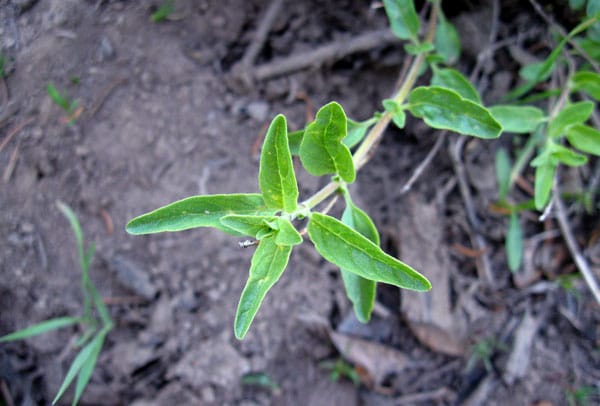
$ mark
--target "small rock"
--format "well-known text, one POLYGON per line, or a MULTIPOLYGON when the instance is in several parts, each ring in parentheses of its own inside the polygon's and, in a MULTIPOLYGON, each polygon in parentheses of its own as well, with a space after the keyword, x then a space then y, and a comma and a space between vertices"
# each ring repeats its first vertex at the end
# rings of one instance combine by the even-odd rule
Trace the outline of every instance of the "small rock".
POLYGON ((151 300, 156 296, 157 289, 153 284, 148 275, 148 271, 138 264, 128 259, 118 256, 113 258, 110 262, 116 274, 117 280, 125 287, 130 289, 135 293, 146 299, 151 300))
POLYGON ((100 44, 97 51, 97 58, 98 62, 102 62, 114 59, 116 54, 113 46, 111 42, 107 36, 103 35, 100 40, 100 44))
POLYGON ((265 121, 269 112, 269 106, 266 102, 260 101, 255 101, 248 104, 246 108, 246 111, 249 116, 257 122, 261 122, 265 121))

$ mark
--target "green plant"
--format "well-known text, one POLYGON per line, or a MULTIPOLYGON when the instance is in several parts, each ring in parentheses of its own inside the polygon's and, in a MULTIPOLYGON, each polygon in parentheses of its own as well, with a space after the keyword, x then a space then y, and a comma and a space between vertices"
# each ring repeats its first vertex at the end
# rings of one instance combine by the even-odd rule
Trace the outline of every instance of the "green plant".
POLYGON ((93 243, 86 248, 84 244, 83 235, 80 224, 74 212, 65 204, 58 202, 58 207, 69 222, 75 237, 81 271, 81 288, 83 296, 83 315, 76 317, 61 317, 48 320, 10 334, 0 337, 0 343, 24 339, 53 330, 78 324, 83 327, 83 333, 76 343, 81 349, 72 362, 70 367, 57 394, 52 403, 56 404, 76 377, 73 405, 77 404, 90 379, 106 336, 113 327, 113 323, 102 299, 89 276, 90 265, 96 248, 93 243))
POLYGON ((76 99, 70 100, 66 93, 62 93, 50 82, 47 87, 47 92, 52 101, 63 110, 66 114, 65 122, 72 125, 81 113, 81 108, 82 107, 78 108, 78 103, 76 99))
POLYGON ((368 214, 353 203, 348 185, 355 181, 356 173, 367 163, 390 121, 400 128, 404 126, 406 112, 422 119, 432 128, 448 130, 485 139, 497 138, 503 129, 483 104, 476 90, 460 72, 444 66, 456 59, 459 49, 455 36, 436 35, 436 31, 455 32, 443 15, 439 1, 431 1, 428 26, 424 38, 419 37, 421 23, 411 0, 383 1, 393 32, 400 38, 410 41, 405 48, 415 57, 393 98, 383 101, 384 111, 375 113, 372 118, 359 123, 348 119, 341 105, 335 102, 325 105, 317 112, 315 120, 299 131, 289 133, 285 117, 279 114, 272 121, 266 135, 261 153, 258 180, 260 194, 203 195, 181 200, 140 216, 130 221, 125 229, 132 234, 146 234, 169 231, 177 231, 198 227, 212 227, 236 236, 249 236, 257 241, 257 247, 251 262, 249 278, 240 298, 234 326, 235 336, 240 339, 245 336, 267 292, 278 280, 286 267, 293 247, 302 243, 306 234, 322 257, 340 268, 347 294, 360 321, 365 322, 369 320, 374 304, 376 284, 380 282, 415 291, 428 291, 431 286, 428 280, 408 265, 386 254, 379 246, 378 232, 368 214), (315 176, 331 175, 330 183, 310 197, 300 201, 291 155, 297 155, 307 172, 315 176), (339 195, 345 202, 345 210, 340 220, 326 214, 339 195), (432 85, 415 87, 417 80, 427 66, 433 67, 432 85), (330 205, 319 211, 315 208, 329 198, 330 205))
POLYGON ((565 391, 565 395, 567 402, 569 406, 585 406, 593 404, 593 398, 600 396, 598 389, 592 386, 582 386, 577 388, 565 391))
POLYGON ((174 5, 172 0, 166 0, 161 4, 151 16, 150 18, 152 22, 156 23, 160 22, 164 20, 175 11, 174 5))
MULTIPOLYGON (((496 170, 499 188, 499 204, 509 216, 509 224, 506 236, 506 249, 509 268, 514 272, 520 268, 523 255, 523 235, 519 212, 535 209, 547 213, 555 199, 560 199, 561 182, 558 171, 560 166, 579 167, 588 163, 588 155, 600 156, 600 131, 587 124, 595 109, 595 102, 600 99, 600 77, 598 64, 600 53, 600 38, 598 29, 600 18, 598 2, 589 1, 586 8, 587 17, 569 33, 564 35, 552 52, 541 62, 524 66, 520 71, 520 76, 526 82, 512 91, 505 98, 513 103, 492 106, 490 110, 495 119, 500 122, 506 132, 528 136, 526 143, 515 155, 515 162, 511 163, 510 152, 504 149, 499 149, 496 156, 496 170), (532 200, 514 204, 510 192, 516 181, 527 168, 527 163, 534 168, 534 196, 532 200), (549 98, 547 108, 543 109, 533 104, 549 98), (543 90, 535 92, 540 86, 546 86, 543 90)), ((594 210, 588 194, 583 193, 587 209, 594 210)), ((582 8, 586 1, 570 1, 573 8, 582 8)))
POLYGON ((0 76, 1 78, 5 78, 6 76, 6 72, 5 68, 6 64, 6 58, 5 56, 0 54, 0 76))
POLYGON ((330 374, 330 379, 335 382, 339 381, 340 379, 344 377, 348 379, 356 386, 360 386, 360 379, 356 369, 342 358, 339 358, 335 361, 324 361, 319 364, 320 368, 331 371, 330 374))
POLYGON ((480 360, 488 373, 492 373, 493 371, 492 357, 497 350, 506 351, 507 347, 503 344, 494 338, 484 338, 475 343, 471 348, 471 354, 468 360, 466 368, 469 372, 480 360))

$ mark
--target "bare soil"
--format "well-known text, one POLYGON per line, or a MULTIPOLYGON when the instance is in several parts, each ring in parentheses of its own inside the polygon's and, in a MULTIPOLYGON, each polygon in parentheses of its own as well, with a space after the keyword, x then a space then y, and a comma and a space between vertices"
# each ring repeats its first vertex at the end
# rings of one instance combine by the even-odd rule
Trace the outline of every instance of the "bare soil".
MULTIPOLYGON (((488 209, 496 198, 493 156, 498 145, 518 142, 507 136, 496 142, 467 141, 462 156, 492 271, 493 285, 481 280, 481 252, 476 251, 451 151, 458 138, 451 134, 421 178, 407 194, 400 189, 440 135, 412 119, 403 131, 390 128, 375 156, 359 175, 353 192, 381 229, 384 249, 426 273, 435 287, 429 294, 418 296, 380 285, 376 315, 366 327, 354 320, 338 271, 316 254, 308 242, 295 251, 287 271, 268 295, 245 341, 233 338, 233 318, 253 250, 239 248, 237 239, 209 229, 139 237, 126 234, 123 228, 130 218, 191 194, 257 192, 258 146, 268 123, 278 113, 286 114, 291 131, 301 128, 319 106, 336 99, 353 119, 367 119, 391 93, 406 56, 400 44, 384 45, 266 80, 243 84, 237 70, 270 2, 255 0, 176 0, 174 14, 160 24, 149 21, 160 1, 0 0, 0 48, 6 60, 8 99, 0 108, 0 335, 49 318, 81 313, 79 272, 73 235, 55 203, 59 199, 73 208, 81 220, 87 241, 98 244, 91 273, 117 325, 109 335, 81 404, 94 405, 259 405, 536 404, 567 404, 568 397, 600 383, 599 310, 579 280, 571 291, 560 288, 556 277, 576 272, 560 236, 542 241, 527 239, 526 272, 510 275, 502 244, 507 218, 488 209), (48 82, 65 92, 84 108, 73 125, 66 124, 63 112, 47 97, 48 82), (345 359, 361 379, 357 386, 345 377, 333 382, 323 362, 345 359), (267 375, 278 388, 246 383, 248 372, 267 375)), ((387 26, 383 10, 363 1, 287 1, 274 21, 253 67, 387 26)), ((0 405, 45 405, 51 402, 72 359, 77 329, 64 329, 29 340, 0 346, 0 405)), ((468 75, 487 46, 490 27, 497 24, 498 40, 523 33, 513 45, 531 53, 548 44, 544 24, 526 2, 506 1, 494 21, 491 3, 459 1, 446 10, 461 32, 465 49, 457 67, 468 75)), ((519 64, 505 47, 483 64, 478 82, 486 102, 491 105, 515 82, 519 64)), ((597 217, 578 218, 573 222, 583 243, 599 231, 597 217)), ((328 181, 299 174, 301 194, 307 197, 328 181)), ((540 225, 533 213, 524 225, 528 236, 557 228, 552 220, 540 225)), ((575 16, 558 14, 562 23, 571 24, 575 16)), ((599 401, 597 388, 589 404, 599 401)))

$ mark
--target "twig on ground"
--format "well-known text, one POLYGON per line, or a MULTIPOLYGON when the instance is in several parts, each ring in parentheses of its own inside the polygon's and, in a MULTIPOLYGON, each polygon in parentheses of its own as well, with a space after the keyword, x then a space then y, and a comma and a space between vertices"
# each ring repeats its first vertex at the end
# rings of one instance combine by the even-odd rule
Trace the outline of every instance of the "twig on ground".
POLYGON ((252 67, 257 57, 263 46, 271 27, 280 11, 283 4, 283 0, 272 0, 260 22, 256 30, 252 41, 247 48, 240 63, 243 70, 244 69, 248 69, 252 67))
POLYGON ((448 401, 451 403, 455 400, 456 394, 451 390, 445 387, 443 387, 432 391, 413 394, 403 395, 394 399, 394 404, 398 406, 405 405, 413 405, 417 403, 424 402, 428 402, 441 403, 444 401, 448 401))
POLYGON ((9 143, 11 139, 25 127, 34 121, 35 117, 31 117, 20 123, 8 132, 8 134, 0 144, 0 152, 2 151, 5 146, 9 143))
MULTIPOLYGON (((543 9, 541 5, 535 0, 528 0, 533 7, 537 14, 541 16, 547 24, 556 28, 561 36, 566 37, 568 36, 568 34, 561 25, 556 23, 553 18, 546 13, 543 9)), ((600 73, 600 65, 584 51, 578 43, 572 39, 569 39, 567 42, 576 49, 583 58, 593 67, 596 72, 600 73)))
POLYGON ((429 165, 437 153, 444 143, 446 139, 447 131, 443 131, 439 136, 431 150, 428 153, 424 160, 420 162, 420 163, 414 171, 409 179, 402 187, 400 191, 400 196, 410 191, 412 187, 425 170, 429 165))
POLYGON ((450 150, 455 172, 458 179, 459 188, 465 204, 466 215, 471 227, 471 240, 474 250, 482 253, 476 260, 478 275, 485 285, 493 285, 494 279, 491 267, 491 262, 487 250, 485 240, 478 231, 480 224, 477 217, 466 175, 466 170, 462 161, 462 153, 466 137, 460 137, 455 142, 451 143, 450 150))
POLYGON ((108 212, 108 211, 103 208, 99 210, 105 224, 105 227, 108 235, 112 235, 114 231, 114 227, 112 218, 108 212))
POLYGON ((2 379, 0 379, 0 391, 2 394, 2 399, 6 402, 6 406, 13 406, 15 405, 13 400, 9 389, 7 384, 5 383, 7 382, 2 379))
POLYGON ((9 182, 16 165, 18 159, 19 153, 19 144, 17 144, 14 149, 10 156, 8 164, 4 171, 3 178, 4 183, 8 183, 9 182))
POLYGON ((116 87, 126 83, 129 80, 126 78, 119 78, 112 82, 106 89, 91 109, 88 115, 91 117, 95 116, 104 103, 108 97, 116 87))
POLYGON ((0 77, 0 87, 2 91, 2 101, 1 105, 3 106, 7 104, 9 100, 9 96, 8 89, 6 82, 3 76, 1 74, 0 77))
POLYGON ((354 53, 367 51, 372 49, 381 47, 389 44, 399 42, 398 38, 388 29, 383 29, 365 33, 352 38, 347 38, 333 41, 314 50, 299 53, 285 58, 278 59, 256 67, 248 73, 250 79, 259 80, 263 80, 287 74, 310 67, 317 67, 329 61, 337 60, 354 53))
POLYGON ((583 276, 597 303, 600 304, 600 289, 594 273, 579 247, 571 228, 564 203, 560 195, 560 190, 556 183, 553 192, 553 198, 556 216, 561 232, 573 259, 578 269, 583 276))

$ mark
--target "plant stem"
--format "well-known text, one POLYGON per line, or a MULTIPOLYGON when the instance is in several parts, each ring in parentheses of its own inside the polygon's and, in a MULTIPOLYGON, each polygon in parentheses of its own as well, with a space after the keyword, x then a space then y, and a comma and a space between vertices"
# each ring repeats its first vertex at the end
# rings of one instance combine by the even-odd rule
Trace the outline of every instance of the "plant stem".
MULTIPOLYGON (((382 115, 371 129, 353 156, 353 160, 356 170, 359 170, 369 161, 372 150, 379 142, 392 117, 391 113, 387 112, 382 115)), ((406 77, 393 99, 402 105, 415 84, 424 64, 426 53, 420 53, 414 60, 406 77)), ((332 181, 312 196, 300 204, 301 207, 311 209, 326 199, 333 193, 337 191, 343 184, 338 181, 332 181)), ((439 11, 437 7, 434 7, 431 14, 425 41, 430 42, 433 40, 437 24, 437 20, 439 11)))

